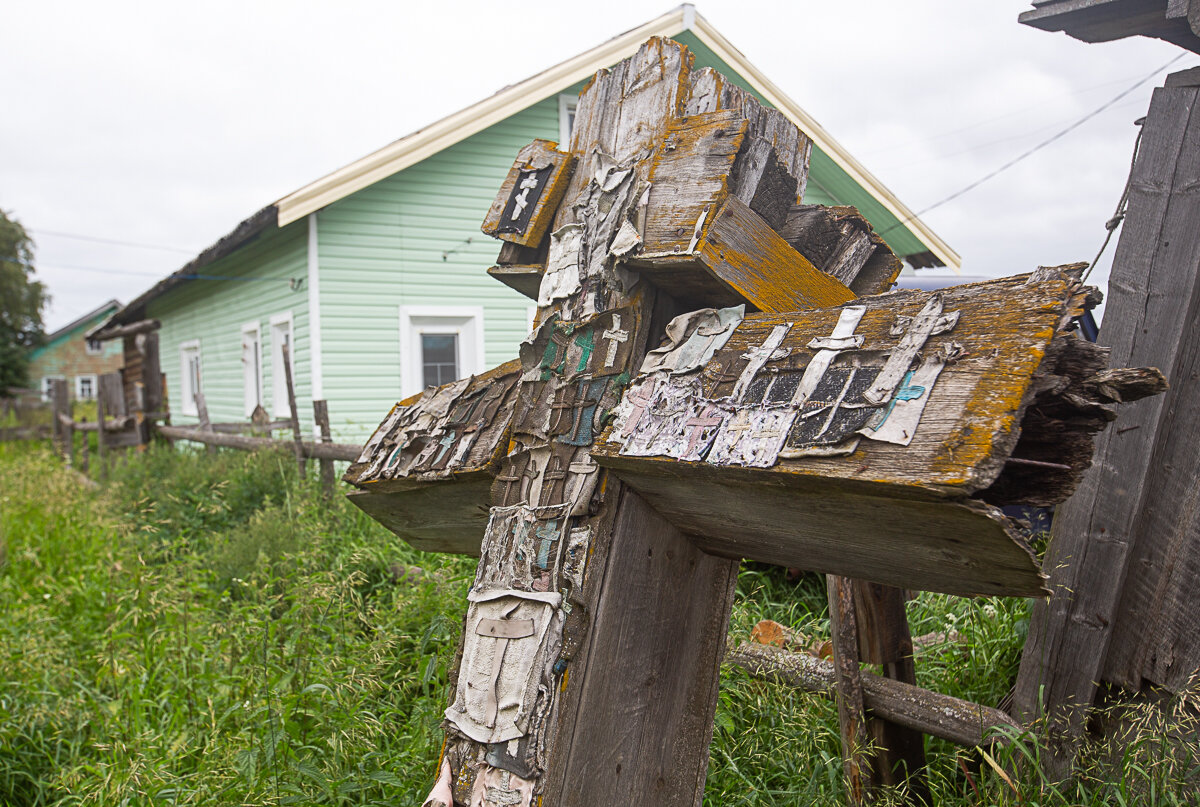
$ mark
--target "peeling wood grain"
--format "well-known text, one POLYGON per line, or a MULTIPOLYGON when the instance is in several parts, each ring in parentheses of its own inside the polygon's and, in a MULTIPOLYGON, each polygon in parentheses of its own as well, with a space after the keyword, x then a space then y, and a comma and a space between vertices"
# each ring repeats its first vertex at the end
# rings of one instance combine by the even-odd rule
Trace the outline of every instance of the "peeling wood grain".
MULTIPOLYGON (((1021 728, 1014 719, 1002 711, 865 672, 861 674, 864 702, 868 709, 905 727, 969 747, 1006 743, 1021 728)), ((832 696, 836 679, 832 663, 800 653, 794 653, 778 648, 753 644, 741 644, 727 653, 725 663, 740 667, 756 677, 775 681, 826 696, 832 696)))

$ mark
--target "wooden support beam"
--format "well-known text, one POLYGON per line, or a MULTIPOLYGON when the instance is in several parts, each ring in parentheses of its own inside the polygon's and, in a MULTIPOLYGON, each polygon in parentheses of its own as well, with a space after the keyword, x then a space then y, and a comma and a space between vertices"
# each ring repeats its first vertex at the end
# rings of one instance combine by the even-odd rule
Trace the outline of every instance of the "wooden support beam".
MULTIPOLYGON (((1000 710, 949 696, 866 672, 860 672, 864 705, 872 712, 909 729, 971 747, 1007 742, 1009 736, 1022 730, 1016 720, 1000 710)), ((726 653, 724 661, 744 669, 754 676, 776 681, 808 691, 832 697, 838 682, 833 662, 779 648, 744 642, 726 653)))
MULTIPOLYGON (((859 660, 864 663, 880 665, 883 677, 915 686, 916 681, 913 644, 906 613, 906 598, 904 589, 861 580, 851 582, 857 622, 859 660)), ((919 732, 895 722, 872 710, 867 711, 866 733, 872 745, 871 782, 874 787, 906 785, 912 801, 929 805, 933 804, 925 774, 926 761, 923 735, 919 732)))
POLYGON ((94 334, 91 338, 100 341, 107 341, 112 339, 152 332, 157 330, 162 326, 158 319, 147 319, 124 325, 104 329, 94 334))
MULTIPOLYGON (((793 456, 782 439, 770 467, 687 455, 689 442, 684 424, 637 417, 638 410, 628 403, 594 450, 595 459, 630 484, 708 551, 909 587, 960 594, 1040 595, 1043 578, 1025 541, 995 506, 1053 493, 1060 502, 1078 479, 1093 435, 1111 415, 1094 395, 1088 404, 1084 384, 1097 371, 1093 361, 1066 361, 1066 356, 1091 355, 1094 347, 1061 330, 1079 310, 1085 295, 1071 275, 1056 271, 931 292, 902 292, 855 300, 863 312, 854 329, 860 366, 867 368, 894 353, 905 329, 930 305, 940 300, 940 318, 957 311, 955 325, 928 336, 922 344, 924 356, 952 355, 928 391, 924 412, 911 424, 908 444, 864 438, 841 453, 826 457, 800 448, 793 456), (1006 460, 1037 434, 1054 446, 1079 445, 1080 461, 1069 469, 1007 464, 1006 460), (1043 424, 1054 424, 1055 444, 1043 424), (652 443, 658 427, 668 437, 652 443)), ((634 379, 635 395, 674 396, 671 407, 742 396, 736 406, 751 413, 776 401, 773 383, 789 399, 842 318, 844 307, 747 316, 701 374, 634 379), (736 390, 740 377, 756 373, 748 358, 778 332, 786 331, 758 372, 758 387, 736 390)), ((733 409, 720 417, 732 426, 733 409)))
POLYGON ((826 575, 833 653, 833 663, 836 681, 836 694, 842 750, 843 769, 848 803, 859 806, 866 801, 871 778, 871 772, 864 709, 864 698, 859 666, 856 612, 852 579, 837 575, 826 575))

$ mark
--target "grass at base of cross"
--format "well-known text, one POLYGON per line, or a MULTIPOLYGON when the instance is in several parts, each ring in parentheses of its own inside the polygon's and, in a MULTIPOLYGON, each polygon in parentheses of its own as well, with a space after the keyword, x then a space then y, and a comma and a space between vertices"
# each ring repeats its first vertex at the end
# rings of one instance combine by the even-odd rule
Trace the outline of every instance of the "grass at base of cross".
MULTIPOLYGON (((441 736, 439 724, 474 560, 415 552, 340 498, 324 502, 314 481, 298 481, 290 454, 154 450, 113 469, 108 486, 90 492, 46 450, 30 444, 0 446, 0 805, 305 804, 360 805, 419 803, 432 780, 441 736)), ((835 707, 824 698, 753 680, 737 669, 725 668, 705 802, 712 805, 841 804, 843 800, 835 707)), ((1053 787, 1038 774, 1036 744, 1029 737, 991 755, 1000 770, 1017 771, 1011 784, 976 751, 930 740, 930 781, 939 804, 1185 804, 1192 798, 1179 749, 1197 749, 1195 727, 1183 745, 1166 741, 1195 712, 1148 709, 1123 716, 1135 737, 1121 755, 1094 748, 1080 783, 1053 787)), ((921 685, 992 705, 1005 695, 1016 671, 1026 610, 1024 601, 922 595, 908 606, 914 634, 955 630, 961 639, 927 647, 916 660, 921 685)), ((816 576, 790 585, 779 570, 751 566, 743 571, 731 631, 740 640, 759 619, 771 618, 818 637, 827 634, 824 585, 816 576)))

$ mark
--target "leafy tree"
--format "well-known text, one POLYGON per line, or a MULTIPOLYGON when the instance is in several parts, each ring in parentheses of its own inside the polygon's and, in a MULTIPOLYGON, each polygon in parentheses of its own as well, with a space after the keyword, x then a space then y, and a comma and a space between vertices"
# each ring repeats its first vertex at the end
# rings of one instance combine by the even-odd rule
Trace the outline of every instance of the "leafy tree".
POLYGON ((29 350, 41 342, 43 335, 42 312, 49 298, 44 284, 34 278, 33 253, 33 242, 22 225, 0 208, 0 396, 4 396, 8 388, 26 386, 29 350))

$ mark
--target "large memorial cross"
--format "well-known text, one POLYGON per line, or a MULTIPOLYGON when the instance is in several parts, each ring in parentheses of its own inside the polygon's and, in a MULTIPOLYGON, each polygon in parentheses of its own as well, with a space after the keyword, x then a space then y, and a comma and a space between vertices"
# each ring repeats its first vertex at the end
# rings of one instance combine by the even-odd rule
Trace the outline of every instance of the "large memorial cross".
POLYGON ((509 260, 492 274, 538 298, 537 325, 514 361, 396 406, 347 474, 356 504, 419 548, 481 555, 470 594, 453 700, 446 711, 447 740, 429 805, 697 805, 702 798, 722 654, 739 562, 744 557, 909 587, 965 594, 1037 595, 1043 582, 1033 554, 995 504, 1058 500, 1073 487, 1091 450, 1091 434, 1109 419, 1086 381, 1104 362, 1065 330, 1086 299, 1073 274, 1056 270, 937 293, 884 293, 896 276, 898 261, 868 262, 839 278, 820 270, 792 244, 814 211, 798 204, 807 170, 809 142, 794 126, 710 70, 693 71, 686 48, 655 37, 632 58, 596 75, 581 95, 569 150, 539 140, 521 152, 483 227, 504 241, 509 260))

